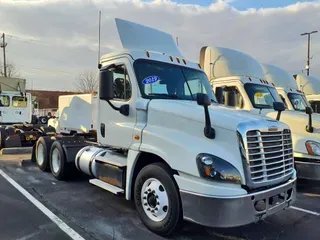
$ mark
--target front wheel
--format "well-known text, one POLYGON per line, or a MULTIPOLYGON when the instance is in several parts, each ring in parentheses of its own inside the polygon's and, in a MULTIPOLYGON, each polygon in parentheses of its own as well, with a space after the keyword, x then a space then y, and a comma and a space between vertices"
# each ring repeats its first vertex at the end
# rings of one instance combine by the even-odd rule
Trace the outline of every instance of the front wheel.
POLYGON ((139 173, 135 181, 134 194, 134 198, 137 211, 142 221, 148 229, 160 235, 165 236, 171 235, 179 227, 182 220, 182 210, 180 197, 178 188, 172 175, 171 169, 164 164, 160 163, 156 163, 145 166, 139 173))

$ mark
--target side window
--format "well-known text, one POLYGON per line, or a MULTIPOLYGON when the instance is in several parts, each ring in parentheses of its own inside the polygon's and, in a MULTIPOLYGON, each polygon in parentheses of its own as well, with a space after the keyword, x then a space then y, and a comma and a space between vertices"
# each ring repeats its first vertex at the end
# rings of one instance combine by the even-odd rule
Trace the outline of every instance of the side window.
POLYGON ((6 95, 0 95, 0 107, 8 107, 10 104, 10 97, 6 95))
POLYGON ((244 101, 242 96, 238 89, 236 87, 232 86, 233 87, 219 87, 219 90, 217 87, 216 91, 217 93, 219 92, 220 94, 220 91, 222 95, 223 96, 219 97, 221 102, 220 103, 225 105, 232 106, 231 104, 231 100, 229 98, 230 95, 229 94, 230 92, 234 92, 235 94, 235 107, 242 108, 244 107, 244 101))
POLYGON ((287 104, 284 97, 280 94, 279 94, 281 98, 281 99, 285 105, 286 108, 288 108, 287 104))
POLYGON ((17 96, 13 96, 12 99, 12 106, 15 107, 25 108, 27 105, 27 98, 25 97, 17 96))
POLYGON ((115 99, 128 100, 131 98, 131 93, 132 95, 131 88, 131 84, 127 70, 125 66, 126 65, 119 65, 109 70, 113 73, 113 87, 114 97, 115 99))

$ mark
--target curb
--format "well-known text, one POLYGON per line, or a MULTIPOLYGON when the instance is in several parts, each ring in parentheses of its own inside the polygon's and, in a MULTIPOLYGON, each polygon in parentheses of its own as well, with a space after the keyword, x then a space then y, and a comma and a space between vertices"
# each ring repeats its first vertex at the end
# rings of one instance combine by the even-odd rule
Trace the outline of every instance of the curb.
POLYGON ((1 149, 0 154, 28 154, 30 153, 31 155, 33 148, 31 147, 20 147, 22 148, 18 147, 20 148, 5 148, 1 149))

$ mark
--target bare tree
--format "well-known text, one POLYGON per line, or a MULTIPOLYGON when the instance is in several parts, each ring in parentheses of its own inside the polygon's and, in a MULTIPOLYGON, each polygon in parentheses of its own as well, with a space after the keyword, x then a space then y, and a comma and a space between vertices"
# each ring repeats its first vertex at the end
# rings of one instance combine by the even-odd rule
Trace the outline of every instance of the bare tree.
POLYGON ((98 89, 98 80, 96 75, 94 71, 90 70, 85 70, 85 71, 77 76, 76 81, 76 87, 77 91, 84 93, 92 93, 97 91, 98 89))
MULTIPOLYGON (((19 70, 16 67, 14 63, 10 62, 6 64, 6 67, 7 77, 12 78, 19 78, 20 76, 19 70)), ((0 72, 0 76, 4 76, 4 68, 3 64, 0 64, 1 66, 0 72)))

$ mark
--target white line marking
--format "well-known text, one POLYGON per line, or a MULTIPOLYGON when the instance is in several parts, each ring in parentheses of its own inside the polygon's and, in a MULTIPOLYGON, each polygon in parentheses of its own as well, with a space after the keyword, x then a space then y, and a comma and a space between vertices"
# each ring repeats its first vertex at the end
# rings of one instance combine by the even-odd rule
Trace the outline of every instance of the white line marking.
POLYGON ((82 237, 65 223, 58 217, 41 203, 22 187, 4 172, 0 169, 0 174, 12 185, 22 194, 32 203, 50 219, 63 231, 70 237, 74 240, 86 240, 82 237))
POLYGON ((297 207, 293 206, 290 207, 290 208, 295 210, 300 211, 311 214, 316 216, 320 216, 320 213, 312 211, 297 207))

